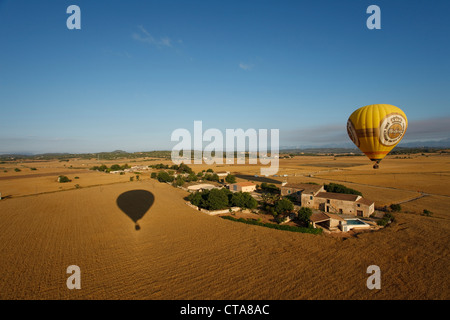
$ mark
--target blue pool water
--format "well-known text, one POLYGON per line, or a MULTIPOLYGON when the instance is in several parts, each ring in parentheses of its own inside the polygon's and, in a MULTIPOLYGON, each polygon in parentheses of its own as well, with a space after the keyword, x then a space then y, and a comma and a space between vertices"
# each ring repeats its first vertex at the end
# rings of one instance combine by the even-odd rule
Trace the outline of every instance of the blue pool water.
POLYGON ((365 225, 367 224, 362 221, 357 219, 348 219, 347 221, 346 219, 347 225, 365 225))

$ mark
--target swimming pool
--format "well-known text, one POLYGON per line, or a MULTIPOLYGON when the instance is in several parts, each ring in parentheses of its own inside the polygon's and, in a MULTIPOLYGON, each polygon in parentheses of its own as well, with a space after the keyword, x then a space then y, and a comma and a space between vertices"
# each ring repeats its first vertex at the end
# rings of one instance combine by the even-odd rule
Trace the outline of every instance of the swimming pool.
POLYGON ((350 229, 359 228, 366 228, 370 227, 370 225, 364 222, 359 219, 345 219, 345 223, 344 221, 341 225, 341 230, 345 232, 352 230, 350 229))
POLYGON ((367 225, 366 223, 358 219, 346 219, 347 225, 367 225))

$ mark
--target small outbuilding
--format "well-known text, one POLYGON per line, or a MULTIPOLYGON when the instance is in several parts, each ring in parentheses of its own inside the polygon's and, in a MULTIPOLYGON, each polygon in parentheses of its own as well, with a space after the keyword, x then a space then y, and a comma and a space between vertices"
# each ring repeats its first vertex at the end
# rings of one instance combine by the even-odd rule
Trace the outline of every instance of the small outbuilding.
POLYGON ((252 192, 256 190, 256 184, 249 182, 239 182, 237 183, 231 184, 229 187, 230 191, 237 192, 252 192))

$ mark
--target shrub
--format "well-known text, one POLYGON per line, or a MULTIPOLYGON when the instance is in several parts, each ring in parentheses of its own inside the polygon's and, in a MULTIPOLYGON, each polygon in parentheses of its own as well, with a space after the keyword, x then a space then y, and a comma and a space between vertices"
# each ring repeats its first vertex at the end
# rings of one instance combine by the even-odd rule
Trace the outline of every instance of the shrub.
POLYGON ((72 181, 66 176, 60 175, 58 178, 58 182, 61 183, 66 183, 72 181))
POLYGON ((13 169, 16 171, 14 172, 20 172, 22 170, 18 168, 13 169))
POLYGON ((383 218, 377 221, 377 224, 380 226, 385 226, 394 221, 395 220, 394 216, 390 213, 386 213, 383 217, 383 218))
POLYGON ((157 173, 156 172, 152 172, 150 176, 151 178, 156 179, 157 177, 157 173))
POLYGON ((428 217, 433 215, 433 212, 430 211, 426 209, 424 209, 422 215, 424 216, 428 216, 428 217))
POLYGON ((77 176, 75 177, 73 178, 75 179, 79 179, 79 177, 77 176))
POLYGON ((29 169, 32 171, 36 171, 38 169, 33 167, 29 169))
POLYGON ((390 207, 391 211, 396 212, 400 212, 401 210, 401 205, 399 204, 391 204, 390 207))

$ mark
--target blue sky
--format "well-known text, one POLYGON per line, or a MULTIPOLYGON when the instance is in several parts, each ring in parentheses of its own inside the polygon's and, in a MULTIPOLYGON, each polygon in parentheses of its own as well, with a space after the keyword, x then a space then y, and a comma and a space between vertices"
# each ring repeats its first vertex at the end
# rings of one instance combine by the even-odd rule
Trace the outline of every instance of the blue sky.
POLYGON ((177 143, 170 141, 171 132, 180 127, 193 131, 194 120, 203 120, 203 128, 280 129, 280 146, 315 146, 350 143, 345 130, 348 117, 355 109, 369 104, 386 103, 398 106, 407 114, 410 125, 404 141, 450 138, 450 40, 449 1, 369 1, 357 0, 329 1, 82 1, 0 1, 0 153, 19 152, 96 152, 120 149, 128 151, 169 150, 177 143), (366 27, 367 7, 376 3, 381 9, 381 30, 370 30, 366 27), (81 30, 68 30, 66 9, 73 3, 81 8, 81 30))

